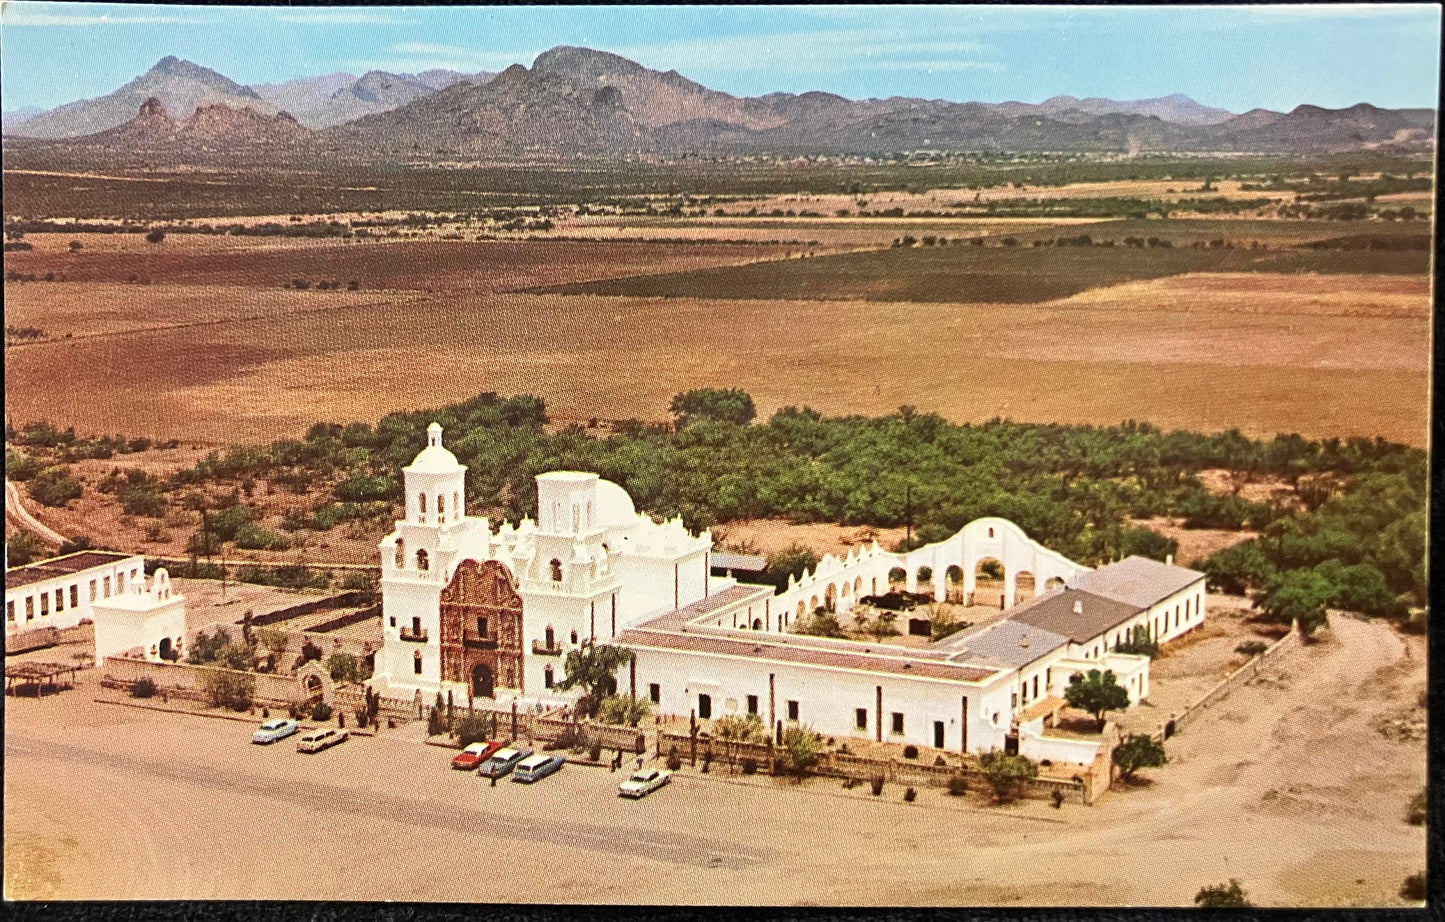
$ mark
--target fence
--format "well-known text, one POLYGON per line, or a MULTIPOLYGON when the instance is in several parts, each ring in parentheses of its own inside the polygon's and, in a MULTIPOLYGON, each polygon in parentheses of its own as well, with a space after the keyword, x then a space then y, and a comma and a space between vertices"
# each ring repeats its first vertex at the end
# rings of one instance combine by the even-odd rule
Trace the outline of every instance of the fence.
POLYGON ((326 633, 338 630, 374 618, 380 617, 382 609, 380 604, 319 623, 305 629, 307 633, 326 633))
MULTIPOLYGON (((418 716, 418 702, 416 698, 406 699, 381 696, 379 700, 378 719, 390 718, 396 721, 406 722, 418 716)), ((365 685, 350 685, 334 689, 333 702, 337 709, 352 713, 366 708, 365 685)))
POLYGON ((369 593, 355 591, 340 594, 299 604, 253 617, 252 627, 266 626, 317 612, 340 608, 354 607, 369 601, 369 593))
POLYGON ((6 634, 6 654, 25 652, 57 645, 60 638, 60 632, 54 627, 48 626, 6 634))
POLYGON ((263 705, 289 706, 305 698, 295 677, 235 671, 224 668, 164 662, 155 662, 118 657, 105 657, 102 667, 102 685, 109 687, 129 687, 142 678, 150 679, 159 691, 182 698, 201 700, 205 698, 203 676, 210 674, 226 674, 250 677, 254 682, 253 701, 263 705))
MULTIPOLYGON (((942 766, 906 760, 893 759, 883 760, 829 751, 821 753, 812 771, 818 775, 867 781, 881 777, 887 782, 912 786, 947 787, 952 778, 962 776, 970 789, 976 790, 988 787, 987 778, 972 757, 962 763, 942 766)), ((1080 780, 1045 778, 1038 778, 1025 784, 1022 789, 1023 797, 1050 800, 1058 790, 1069 803, 1090 804, 1108 787, 1107 782, 1099 787, 1090 775, 1097 772, 1097 767, 1081 773, 1080 780)), ((772 772, 778 749, 766 744, 725 742, 715 738, 703 739, 699 736, 696 743, 699 758, 710 750, 714 761, 725 759, 731 754, 737 763, 750 758, 757 763, 759 771, 772 772)), ((657 734, 657 754, 665 754, 675 745, 682 758, 691 760, 694 739, 687 734, 659 730, 657 734)))
MULTIPOLYGON (((1280 656, 1299 647, 1301 634, 1295 625, 1288 633, 1250 661, 1218 683, 1181 713, 1172 717, 1172 732, 1178 732, 1201 712, 1224 698, 1238 686, 1254 678, 1262 668, 1280 656)), ((1172 734, 1162 729, 1156 736, 1164 737, 1172 734)))

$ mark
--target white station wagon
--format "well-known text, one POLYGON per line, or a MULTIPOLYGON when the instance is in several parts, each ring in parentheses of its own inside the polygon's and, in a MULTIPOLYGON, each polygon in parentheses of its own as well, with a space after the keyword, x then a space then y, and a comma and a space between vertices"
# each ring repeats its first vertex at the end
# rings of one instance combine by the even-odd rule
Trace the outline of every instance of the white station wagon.
POLYGON ((343 729, 327 728, 313 731, 300 737, 297 746, 297 752, 315 753, 349 739, 349 731, 343 729))

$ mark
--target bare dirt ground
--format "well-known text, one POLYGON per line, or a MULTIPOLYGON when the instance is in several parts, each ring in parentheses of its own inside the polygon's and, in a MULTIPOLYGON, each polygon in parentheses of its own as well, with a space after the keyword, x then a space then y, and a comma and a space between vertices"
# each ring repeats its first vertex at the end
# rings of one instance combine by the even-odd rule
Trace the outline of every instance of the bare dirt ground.
POLYGON ((1175 561, 1182 566, 1191 567, 1197 565, 1214 553, 1249 539, 1257 537, 1257 533, 1246 530, 1235 531, 1219 529, 1192 529, 1183 527, 1177 520, 1161 517, 1135 520, 1134 524, 1146 527, 1168 538, 1177 540, 1179 549, 1175 561))
POLYGON ((1293 653, 1268 681, 1242 688, 1170 741, 1171 764, 1148 773, 1153 783, 1110 793, 1092 808, 1025 802, 1002 808, 963 804, 932 788, 907 805, 894 785, 877 799, 820 778, 804 783, 689 775, 640 803, 615 797, 616 774, 573 766, 539 785, 488 784, 445 767, 448 754, 399 731, 305 757, 286 746, 250 747, 247 724, 93 704, 87 686, 38 700, 11 699, 6 707, 5 890, 10 898, 303 898, 630 903, 653 902, 803 905, 1189 905, 1199 887, 1237 877, 1261 906, 1400 906, 1399 881, 1424 866, 1425 831, 1402 820, 1407 802, 1425 784, 1424 744, 1391 741, 1370 723, 1410 707, 1425 681, 1424 640, 1400 637, 1387 625, 1343 619, 1328 642, 1293 653), (509 871, 491 876, 471 873, 478 852, 509 871))
POLYGON ((853 549, 862 550, 870 546, 875 539, 884 550, 892 550, 903 540, 906 530, 901 528, 879 528, 864 526, 841 526, 829 523, 792 523, 781 520, 760 519, 732 522, 713 529, 714 542, 720 547, 737 552, 771 556, 796 544, 809 548, 820 556, 830 553, 844 557, 853 549))
POLYGON ((7 349, 7 408, 13 420, 45 418, 83 430, 246 443, 299 434, 315 421, 375 420, 388 411, 433 406, 488 391, 537 394, 562 416, 662 419, 671 396, 690 387, 728 385, 748 390, 764 417, 784 405, 810 405, 824 413, 882 414, 908 403, 959 421, 1005 417, 1024 421, 1111 424, 1133 417, 1167 428, 1214 430, 1237 427, 1254 436, 1294 431, 1309 436, 1377 435, 1412 444, 1424 444, 1427 413, 1429 318, 1295 316, 1057 305, 968 305, 847 302, 761 302, 469 294, 407 296, 404 303, 7 349))
POLYGON ((1060 305, 1126 307, 1133 310, 1155 310, 1175 312, 1246 313, 1276 316, 1333 316, 1421 318, 1430 316, 1430 279, 1422 276, 1383 275, 1246 273, 1192 273, 1176 276, 1130 282, 1083 292, 1055 303, 1060 305))

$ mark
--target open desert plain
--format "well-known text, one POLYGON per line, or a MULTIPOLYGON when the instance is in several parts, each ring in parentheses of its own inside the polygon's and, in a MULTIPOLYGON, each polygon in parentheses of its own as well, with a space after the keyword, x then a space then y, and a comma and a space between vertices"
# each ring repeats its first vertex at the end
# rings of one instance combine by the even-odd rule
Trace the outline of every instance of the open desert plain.
MULTIPOLYGON (((1249 85, 1218 96, 1275 106, 1211 108, 1180 94, 1124 101, 1002 89, 1011 70, 930 64, 941 74, 986 73, 994 102, 955 82, 795 95, 729 84, 703 53, 698 76, 660 52, 465 50, 481 7, 355 14, 356 30, 454 29, 447 61, 290 79, 309 67, 116 57, 140 76, 21 110, 34 40, 44 31, 89 29, 30 2, 7 5, 4 206, 7 615, 4 890, 10 900, 253 899, 909 906, 1420 907, 1426 898, 1427 510, 1434 289, 1436 113, 1390 82, 1292 99, 1249 85), (530 786, 449 769, 461 749, 491 741, 566 764, 530 786), (279 719, 346 742, 313 755, 261 737, 279 719), (634 801, 617 795, 632 772, 666 784, 634 801)), ((322 14, 209 9, 204 17, 351 40, 322 14)), ((859 11, 919 33, 960 28, 947 10, 859 11)), ((1262 30, 1278 23, 1222 7, 1178 13, 1262 30)), ((1060 14, 1034 7, 1021 19, 1057 41, 1060 14)), ((1398 76, 1399 87, 1435 77, 1433 49, 1398 76)), ((1153 36, 1159 11, 1105 14, 1153 36)), ((833 54, 839 30, 792 10, 833 54)), ((152 26, 183 50, 194 25, 152 26)), ((1200 65, 1179 49, 1181 89, 1200 65)), ((1319 14, 1320 42, 1348 23, 1319 14)), ((1439 36, 1438 8, 1414 29, 1439 36)))

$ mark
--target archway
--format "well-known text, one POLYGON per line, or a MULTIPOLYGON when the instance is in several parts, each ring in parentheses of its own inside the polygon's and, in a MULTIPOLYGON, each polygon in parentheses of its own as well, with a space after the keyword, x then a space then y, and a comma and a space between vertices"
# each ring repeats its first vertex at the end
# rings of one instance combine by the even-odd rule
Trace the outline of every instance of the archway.
POLYGON ((158 655, 163 660, 170 660, 174 658, 172 652, 172 642, 169 636, 161 639, 159 644, 158 655))
POLYGON ((1007 574, 1003 563, 995 557, 983 557, 975 564, 975 588, 968 604, 998 608, 1003 604, 1007 574))
POLYGON ((306 676, 304 682, 307 699, 309 703, 313 703, 321 701, 324 695, 324 686, 319 676, 314 673, 306 676))
POLYGON ((892 567, 888 573, 888 582, 891 586, 904 583, 907 578, 907 572, 901 567, 892 567))
POLYGON ((484 663, 476 663, 472 669, 471 680, 471 690, 473 698, 493 698, 494 684, 492 670, 484 663))
POLYGON ((1059 577, 1051 577, 1045 581, 1044 588, 1046 594, 1065 587, 1065 580, 1059 577))
POLYGON ((1030 571, 1019 571, 1015 576, 1015 603, 1035 597, 1038 593, 1036 577, 1030 571))
POLYGON ((825 606, 829 612, 835 612, 837 609, 837 589, 836 585, 830 583, 825 592, 825 606))
POLYGON ((863 580, 861 576, 859 576, 854 580, 853 591, 854 597, 855 599, 861 597, 863 593, 863 580))
POLYGON ((816 612, 820 605, 818 596, 815 595, 811 597, 808 610, 816 612))

